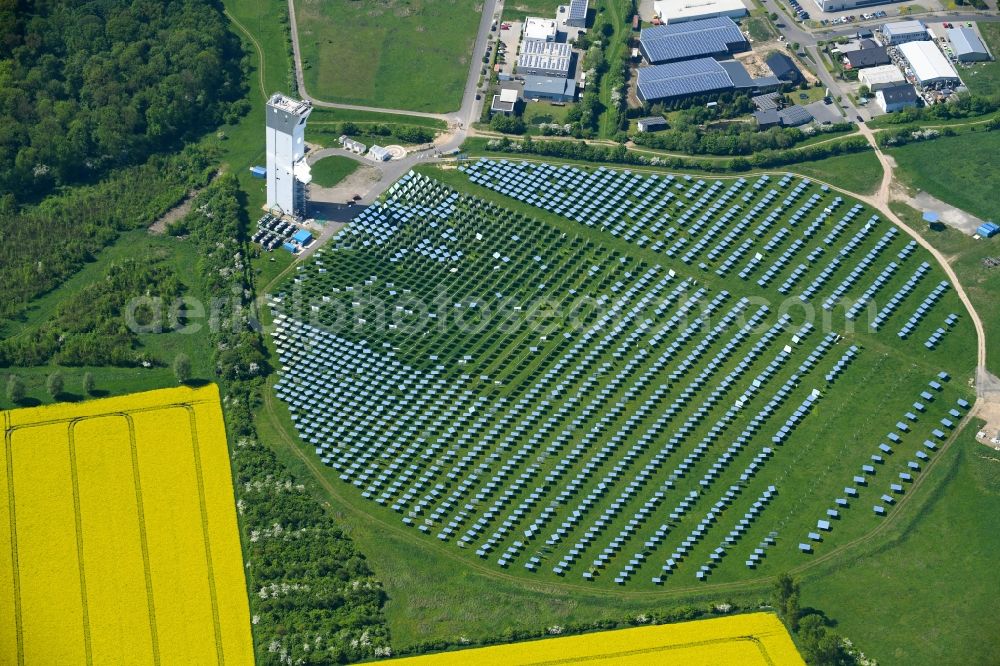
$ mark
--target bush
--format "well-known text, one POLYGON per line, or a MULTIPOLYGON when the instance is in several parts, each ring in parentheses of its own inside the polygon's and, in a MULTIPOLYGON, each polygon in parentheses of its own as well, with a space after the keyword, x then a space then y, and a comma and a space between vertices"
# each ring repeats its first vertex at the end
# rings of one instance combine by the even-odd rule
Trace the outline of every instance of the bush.
POLYGON ((6 387, 6 394, 8 401, 14 404, 18 404, 24 400, 26 391, 23 380, 19 377, 15 375, 9 375, 6 387))
POLYGON ((491 130, 509 134, 523 134, 526 129, 525 124, 521 118, 514 116, 507 116, 500 114, 495 114, 490 121, 491 130))
POLYGON ((93 374, 90 372, 86 372, 83 377, 82 384, 82 388, 85 394, 89 395, 93 395, 96 389, 96 383, 93 374))
POLYGON ((189 358, 186 354, 181 353, 176 356, 173 365, 173 370, 176 378, 179 383, 184 384, 190 381, 192 372, 191 362, 189 358))
POLYGON ((55 371, 48 376, 47 379, 46 386, 48 394, 55 400, 64 392, 64 380, 61 371, 55 371))

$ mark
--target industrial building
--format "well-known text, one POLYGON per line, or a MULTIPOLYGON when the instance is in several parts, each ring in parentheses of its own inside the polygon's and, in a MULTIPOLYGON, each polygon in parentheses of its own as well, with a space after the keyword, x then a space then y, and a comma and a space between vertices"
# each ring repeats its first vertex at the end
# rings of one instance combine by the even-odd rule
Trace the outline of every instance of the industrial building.
POLYGON ((493 96, 491 107, 491 112, 496 113, 501 113, 508 116, 514 112, 518 98, 518 91, 513 88, 501 89, 499 94, 493 96))
POLYGON ((959 62, 971 62, 986 61, 991 59, 990 53, 974 29, 965 27, 946 29, 947 36, 952 45, 956 57, 959 62))
POLYGON ((690 97, 735 90, 746 91, 774 89, 780 86, 781 82, 774 76, 760 79, 752 79, 739 61, 718 61, 712 58, 697 59, 649 66, 638 69, 637 86, 637 96, 641 102, 675 101, 690 97))
POLYGON ((557 34, 557 23, 555 19, 548 19, 537 17, 527 17, 524 23, 523 34, 524 40, 532 40, 555 41, 557 34))
POLYGON ((802 79, 802 75, 792 59, 786 54, 779 52, 775 52, 766 57, 765 61, 767 65, 778 79, 785 82, 793 84, 798 84, 802 79))
POLYGON ((916 41, 905 43, 899 46, 899 53, 906 63, 910 71, 921 87, 926 88, 941 88, 958 86, 961 82, 956 70, 933 42, 916 41))
POLYGON ((759 129, 763 130, 772 127, 797 127, 813 121, 813 117, 811 113, 803 107, 798 105, 792 105, 781 109, 775 108, 757 111, 753 113, 759 129))
POLYGON ((897 2, 902 0, 813 0, 822 12, 836 12, 889 3, 890 2, 897 2))
POLYGON ((654 0, 654 11, 665 23, 670 24, 720 17, 738 18, 748 15, 748 10, 741 0, 654 0))
POLYGON ((524 77, 524 85, 523 94, 526 99, 564 102, 573 101, 576 89, 575 81, 564 77, 548 77, 528 75, 524 77))
POLYGON ((567 77, 570 70, 572 55, 572 50, 569 44, 562 42, 556 42, 534 39, 529 39, 522 43, 521 52, 517 60, 517 73, 523 75, 530 75, 560 77, 567 77))
POLYGON ((696 95, 721 92, 733 89, 733 83, 728 74, 719 62, 711 58, 700 59, 655 65, 638 69, 637 94, 641 102, 651 102, 663 100, 674 100, 696 95))
POLYGON ((1000 226, 991 221, 987 221, 977 227, 976 234, 982 238, 989 238, 1000 233, 1000 226))
POLYGON ((884 24, 879 31, 879 35, 883 44, 895 46, 905 43, 917 41, 925 41, 931 39, 924 22, 917 20, 909 20, 884 24))
POLYGON ((588 0, 571 0, 568 9, 565 25, 569 27, 582 28, 586 28, 586 22, 589 5, 588 0))
POLYGON ((654 132, 669 128, 668 127, 668 122, 661 116, 652 116, 638 119, 637 124, 638 131, 643 132, 654 132))
POLYGON ((733 89, 742 92, 766 92, 778 89, 782 86, 782 82, 774 76, 761 77, 756 79, 752 78, 742 63, 736 60, 725 60, 719 62, 728 75, 732 83, 733 89))
POLYGON ((862 85, 867 86, 871 92, 875 92, 881 89, 895 86, 907 82, 900 69, 894 64, 880 66, 862 69, 859 73, 859 80, 862 85))
POLYGON ((728 16, 649 27, 640 32, 640 53, 649 64, 657 64, 706 57, 727 58, 735 53, 749 50, 749 43, 737 25, 728 16))
POLYGON ((885 66, 892 62, 885 46, 875 46, 877 47, 865 48, 848 52, 843 55, 850 69, 859 70, 870 67, 885 66))
POLYGON ((892 113, 907 108, 917 106, 920 99, 912 85, 906 84, 902 84, 894 86, 883 88, 879 90, 875 93, 876 104, 884 113, 892 113))
POLYGON ((758 110, 778 109, 784 105, 785 100, 782 94, 777 92, 773 92, 755 96, 750 99, 758 110))
POLYGON ((305 187, 311 180, 309 167, 304 159, 305 149, 304 133, 307 119, 313 109, 310 102, 296 100, 275 92, 268 101, 266 107, 266 149, 267 189, 266 204, 268 209, 299 217, 306 215, 305 187))

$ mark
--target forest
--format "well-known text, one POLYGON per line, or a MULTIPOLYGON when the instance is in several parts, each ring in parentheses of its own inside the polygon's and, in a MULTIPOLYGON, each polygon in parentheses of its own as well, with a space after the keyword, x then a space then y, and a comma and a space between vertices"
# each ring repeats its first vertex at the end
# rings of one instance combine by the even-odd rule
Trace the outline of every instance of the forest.
POLYGON ((154 153, 178 146, 181 140, 234 117, 244 109, 241 63, 243 53, 216 0, 92 0, 74 3, 68 0, 0 0, 0 118, 0 192, 12 193, 18 202, 38 200, 59 186, 97 180, 112 168, 141 163, 154 153))

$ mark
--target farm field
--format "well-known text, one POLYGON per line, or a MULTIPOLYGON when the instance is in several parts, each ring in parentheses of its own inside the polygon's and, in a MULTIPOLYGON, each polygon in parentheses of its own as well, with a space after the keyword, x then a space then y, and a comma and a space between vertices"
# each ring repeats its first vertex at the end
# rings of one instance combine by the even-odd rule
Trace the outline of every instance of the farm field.
POLYGON ((631 175, 627 172, 484 160, 453 170, 405 178, 274 294, 275 344, 285 370, 275 387, 304 443, 330 468, 330 478, 377 520, 396 524, 456 559, 518 579, 599 590, 658 590, 697 593, 700 585, 747 583, 801 566, 876 529, 907 498, 965 413, 974 358, 973 329, 939 271, 913 242, 862 207, 793 175, 720 180, 631 175))
POLYGON ((212 385, 199 389, 168 389, 76 404, 63 404, 3 412, 5 434, 2 517, 0 612, 0 661, 7 663, 249 663, 253 660, 249 616, 225 435, 217 387, 212 385))
POLYGON ((898 177, 909 186, 925 191, 942 200, 987 220, 1000 219, 1000 205, 996 193, 1000 185, 1000 168, 995 157, 1000 151, 1000 132, 970 132, 951 137, 943 137, 929 141, 916 142, 889 149, 888 153, 896 160, 898 177), (935 168, 928 168, 932 163, 935 168))
POLYGON ((569 663, 580 661, 598 664, 692 666, 728 663, 745 666, 779 664, 785 666, 804 665, 785 627, 774 614, 756 613, 667 625, 651 626, 512 644, 393 660, 389 663, 400 666, 457 666, 473 663, 483 666, 503 666, 517 664, 569 663))
POLYGON ((471 53, 480 17, 476 3, 466 0, 419 1, 407 3, 394 0, 377 6, 341 0, 321 3, 316 0, 296 0, 295 5, 306 87, 311 95, 318 99, 388 108, 442 113, 456 110, 460 105, 471 58, 483 55, 471 53))

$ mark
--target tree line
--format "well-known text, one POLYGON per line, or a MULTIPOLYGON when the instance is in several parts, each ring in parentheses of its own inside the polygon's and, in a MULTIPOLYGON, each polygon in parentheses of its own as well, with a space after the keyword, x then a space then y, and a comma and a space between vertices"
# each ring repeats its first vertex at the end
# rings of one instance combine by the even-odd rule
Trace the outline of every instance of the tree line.
POLYGON ((631 150, 620 144, 612 146, 590 144, 584 141, 551 140, 533 141, 530 136, 516 142, 506 137, 487 141, 485 146, 488 151, 494 152, 536 155, 588 162, 655 166, 670 169, 694 170, 715 173, 744 172, 752 169, 771 168, 871 150, 871 145, 862 137, 848 137, 827 143, 815 144, 787 150, 763 150, 747 157, 738 156, 731 159, 697 159, 665 155, 647 155, 631 150))
POLYGON ((197 273, 207 294, 222 301, 219 329, 211 334, 215 379, 221 384, 226 410, 226 424, 233 447, 234 484, 247 564, 247 578, 256 657, 259 664, 319 664, 342 663, 390 655, 388 630, 383 611, 386 595, 365 559, 329 515, 258 436, 253 413, 260 406, 268 372, 267 353, 255 318, 253 274, 249 260, 248 227, 238 183, 233 175, 223 175, 196 198, 192 211, 179 223, 199 249, 197 273))
MULTIPOLYGON (((657 149, 680 152, 695 155, 702 154, 726 156, 748 155, 767 150, 786 150, 792 148, 811 136, 796 128, 774 127, 761 131, 749 123, 733 123, 724 129, 707 131, 696 127, 689 127, 685 129, 669 129, 654 133, 640 132, 633 135, 632 140, 636 145, 657 149)), ((843 131, 852 127, 849 122, 832 126, 827 132, 843 131)))

